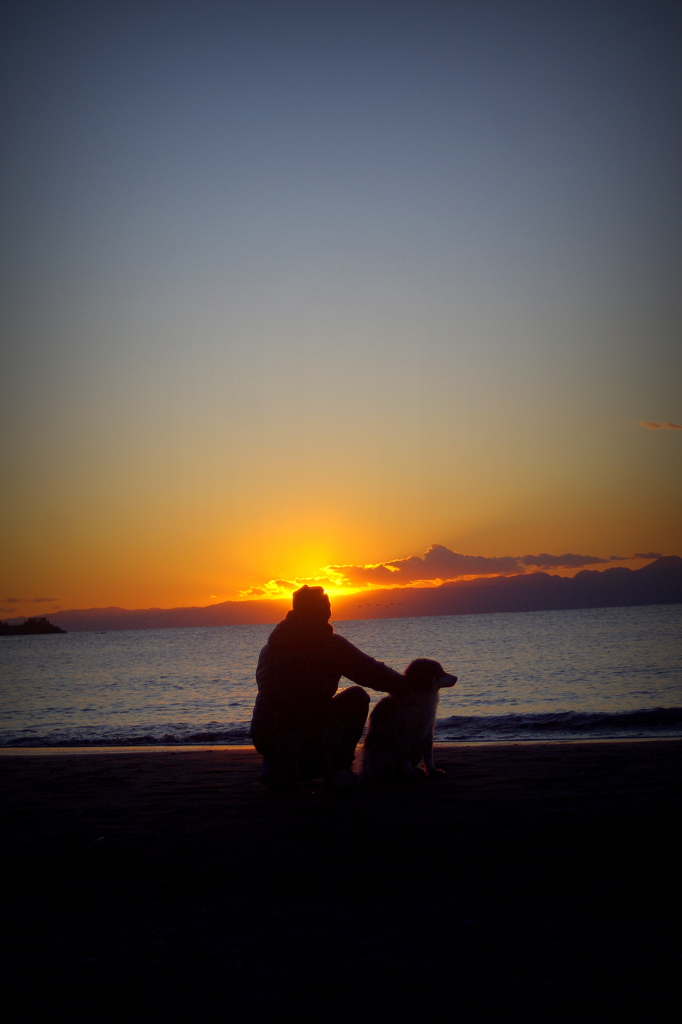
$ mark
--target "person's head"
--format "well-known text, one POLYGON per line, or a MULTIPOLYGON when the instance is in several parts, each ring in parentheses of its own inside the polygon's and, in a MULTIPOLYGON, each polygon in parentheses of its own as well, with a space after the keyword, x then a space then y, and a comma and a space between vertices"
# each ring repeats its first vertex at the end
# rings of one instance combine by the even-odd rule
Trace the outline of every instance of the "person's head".
POLYGON ((323 588, 319 586, 310 587, 305 585, 293 593, 293 610, 307 617, 325 622, 331 617, 331 608, 329 598, 323 588))

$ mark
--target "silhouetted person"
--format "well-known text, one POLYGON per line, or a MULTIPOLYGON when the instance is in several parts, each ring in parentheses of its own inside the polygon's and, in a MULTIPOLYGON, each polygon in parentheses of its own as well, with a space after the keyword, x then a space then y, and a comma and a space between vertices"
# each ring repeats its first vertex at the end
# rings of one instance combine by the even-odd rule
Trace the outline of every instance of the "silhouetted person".
POLYGON ((404 677, 362 652, 334 631, 330 622, 331 609, 328 596, 322 588, 305 586, 293 593, 293 609, 271 634, 259 657, 257 672, 258 693, 251 724, 251 733, 256 749, 264 758, 260 779, 265 784, 277 788, 295 785, 298 780, 323 776, 333 785, 346 785, 354 779, 350 771, 355 751, 366 721, 370 698, 359 684, 336 693, 341 676, 376 690, 396 692, 404 688, 404 677))

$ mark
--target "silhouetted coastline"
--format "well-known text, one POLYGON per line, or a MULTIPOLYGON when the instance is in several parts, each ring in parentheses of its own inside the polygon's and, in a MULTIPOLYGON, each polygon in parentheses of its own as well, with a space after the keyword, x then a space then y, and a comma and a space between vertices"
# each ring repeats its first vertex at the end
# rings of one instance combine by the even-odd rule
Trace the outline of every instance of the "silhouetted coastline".
POLYGON ((45 617, 31 617, 24 622, 19 624, 4 622, 0 622, 0 636, 12 636, 29 635, 50 634, 59 633, 63 634, 68 631, 53 624, 45 617))

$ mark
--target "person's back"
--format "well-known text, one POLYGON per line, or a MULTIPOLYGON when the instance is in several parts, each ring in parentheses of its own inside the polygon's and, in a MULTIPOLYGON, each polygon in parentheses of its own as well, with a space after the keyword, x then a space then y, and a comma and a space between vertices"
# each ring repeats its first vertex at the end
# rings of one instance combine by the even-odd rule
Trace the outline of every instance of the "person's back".
POLYGON ((393 692, 402 686, 403 676, 360 651, 344 638, 336 634, 327 619, 332 615, 328 597, 321 587, 303 587, 293 595, 293 609, 274 630, 260 654, 257 671, 258 692, 250 731, 256 748, 265 758, 261 780, 272 785, 292 783, 299 779, 348 771, 367 716, 369 697, 360 686, 350 687, 335 695, 342 676, 377 690, 393 692))

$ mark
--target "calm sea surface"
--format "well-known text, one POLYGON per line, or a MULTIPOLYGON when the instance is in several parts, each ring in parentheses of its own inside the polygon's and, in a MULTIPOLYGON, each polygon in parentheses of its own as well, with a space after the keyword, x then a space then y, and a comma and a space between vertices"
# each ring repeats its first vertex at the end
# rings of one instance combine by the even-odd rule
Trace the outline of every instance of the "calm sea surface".
MULTIPOLYGON (((682 735, 682 605, 339 622, 334 628, 363 650, 401 671, 414 657, 433 657, 460 678, 455 689, 442 691, 436 738, 440 740, 493 740, 682 735)), ((0 638, 0 746, 166 743, 249 743, 248 725, 255 696, 255 670, 258 654, 273 626, 214 627, 0 638)))

